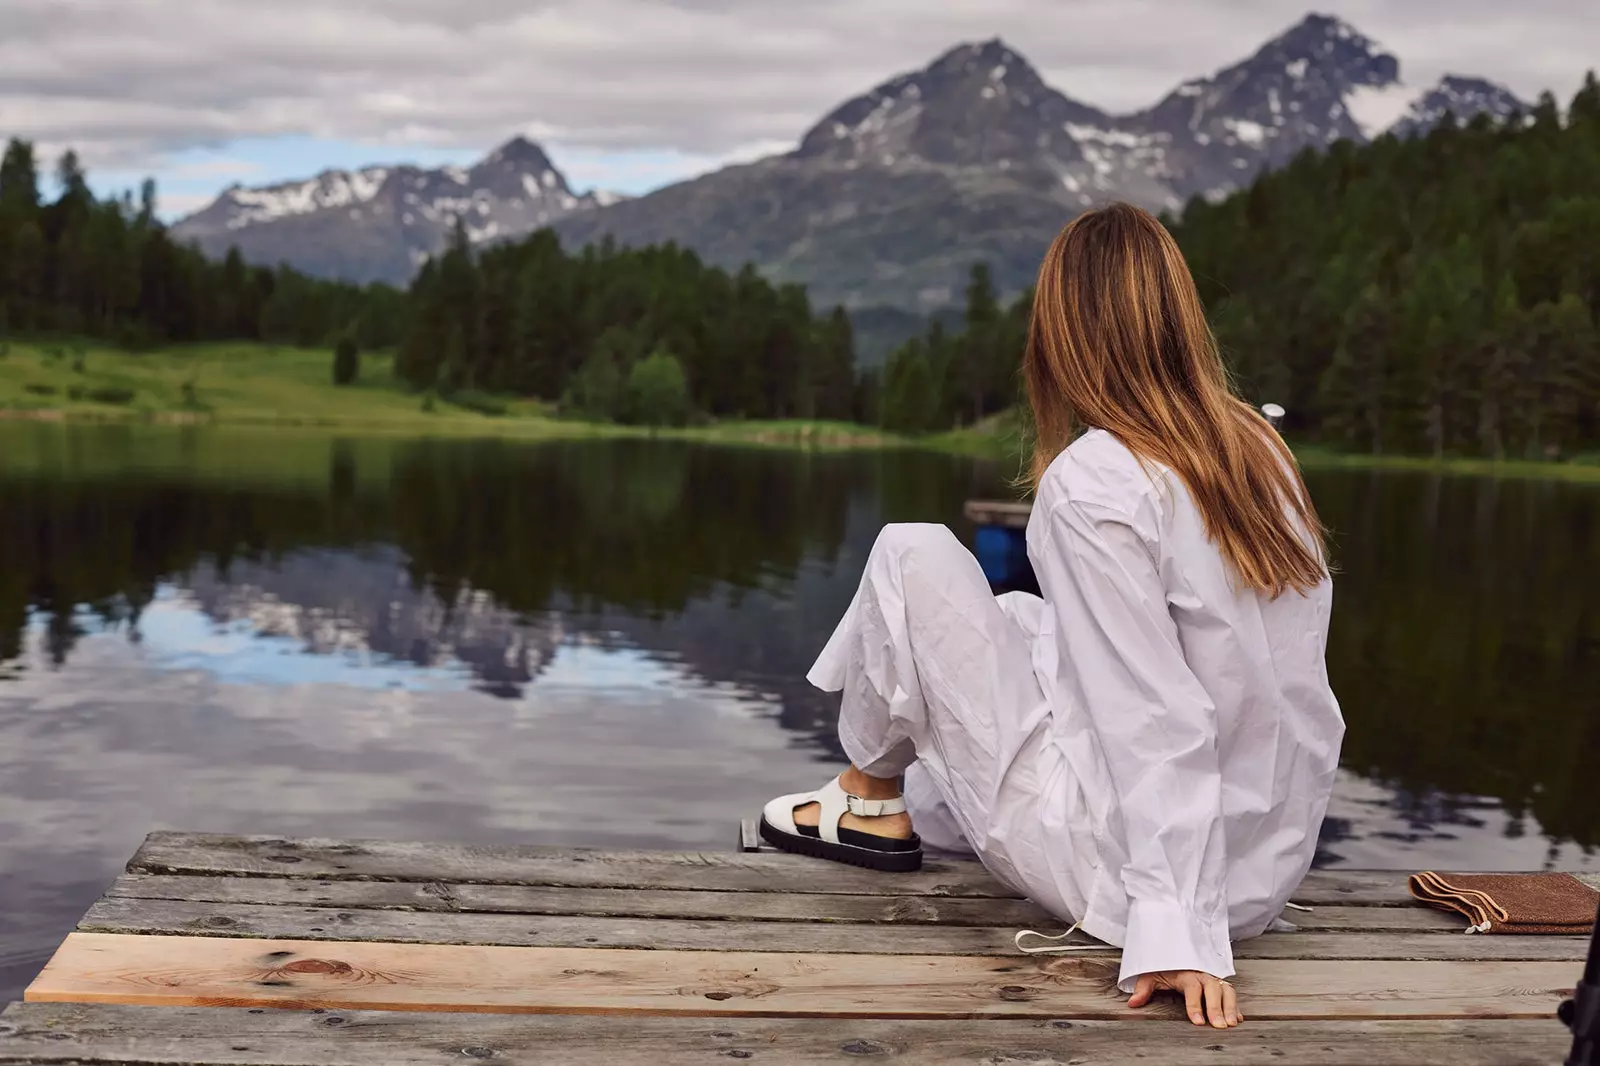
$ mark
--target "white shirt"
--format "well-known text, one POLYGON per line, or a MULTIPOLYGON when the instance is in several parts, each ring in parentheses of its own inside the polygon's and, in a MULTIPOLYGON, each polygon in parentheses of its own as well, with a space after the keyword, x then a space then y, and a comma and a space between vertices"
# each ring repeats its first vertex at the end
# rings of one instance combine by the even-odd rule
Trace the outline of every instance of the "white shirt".
POLYGON ((1082 436, 1053 462, 1041 482, 1027 531, 1028 550, 1045 602, 1032 661, 1051 708, 1051 740, 1071 768, 1069 810, 1087 819, 1094 846, 1065 858, 1081 898, 1084 931, 1124 948, 1120 984, 1126 992, 1140 973, 1187 968, 1226 978, 1234 973, 1230 940, 1259 935, 1277 915, 1309 868, 1331 788, 1344 726, 1323 662, 1333 592, 1327 580, 1306 596, 1291 590, 1276 598, 1238 587, 1180 478, 1154 463, 1148 470, 1114 436, 1098 429, 1082 436))

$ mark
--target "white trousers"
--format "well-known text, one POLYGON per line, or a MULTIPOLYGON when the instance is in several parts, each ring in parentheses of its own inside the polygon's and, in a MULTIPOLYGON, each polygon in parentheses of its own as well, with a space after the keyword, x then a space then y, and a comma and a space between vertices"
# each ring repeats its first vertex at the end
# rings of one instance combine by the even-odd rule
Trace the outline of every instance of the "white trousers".
POLYGON ((996 878, 1065 919, 1083 899, 1071 884, 1060 800, 1068 793, 1064 761, 1050 741, 1050 708, 1033 672, 1032 649, 1044 603, 1037 597, 1017 592, 995 597, 974 555, 943 525, 902 524, 886 526, 876 541, 854 600, 807 678, 821 689, 842 692, 839 732, 844 751, 858 768, 877 778, 905 774, 905 795, 916 831, 929 847, 974 853, 996 878))

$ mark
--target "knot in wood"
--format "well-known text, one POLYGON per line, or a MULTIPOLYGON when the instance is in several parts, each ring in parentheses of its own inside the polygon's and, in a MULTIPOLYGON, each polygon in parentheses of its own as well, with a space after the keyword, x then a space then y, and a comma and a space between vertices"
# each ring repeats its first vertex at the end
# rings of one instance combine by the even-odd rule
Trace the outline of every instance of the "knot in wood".
POLYGON ((841 1046, 841 1051, 847 1054, 864 1056, 873 1055, 882 1055, 890 1053, 891 1049, 882 1043, 870 1040, 855 1040, 841 1046))
POLYGON ((353 969, 348 963, 336 960, 310 959, 293 961, 280 968, 285 972, 303 974, 324 974, 343 975, 351 973, 353 969))

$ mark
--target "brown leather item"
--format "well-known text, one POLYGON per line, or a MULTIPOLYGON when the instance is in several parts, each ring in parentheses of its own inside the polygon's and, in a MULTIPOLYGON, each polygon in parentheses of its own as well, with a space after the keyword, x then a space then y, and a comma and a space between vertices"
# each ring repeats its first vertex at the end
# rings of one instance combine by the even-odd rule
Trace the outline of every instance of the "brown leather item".
POLYGON ((1600 892, 1567 873, 1443 874, 1427 871, 1411 875, 1407 882, 1412 896, 1426 903, 1465 915, 1470 922, 1469 932, 1521 934, 1547 934, 1586 935, 1593 930, 1600 901, 1600 892))

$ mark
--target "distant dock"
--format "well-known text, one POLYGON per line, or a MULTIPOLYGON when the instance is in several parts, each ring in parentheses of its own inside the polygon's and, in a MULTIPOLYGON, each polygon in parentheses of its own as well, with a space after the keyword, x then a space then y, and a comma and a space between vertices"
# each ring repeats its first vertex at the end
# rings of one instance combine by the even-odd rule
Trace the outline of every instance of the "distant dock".
POLYGON ((1002 588, 1029 587, 1037 582, 1028 558, 1025 533, 1032 509, 1031 501, 968 500, 963 509, 964 516, 976 527, 973 550, 990 584, 1002 588))
POLYGON ((1190 1026, 1173 1003, 1130 1012, 1115 988, 1117 952, 1024 957, 1011 944, 1016 929, 1056 930, 1061 924, 996 883, 976 863, 931 860, 918 874, 885 875, 764 850, 684 853, 152 834, 27 991, 0 1016, 0 1064, 256 1064, 260 1066, 415 1066, 463 1062, 649 1064, 755 1062, 1062 1063, 1451 1063, 1559 1062, 1571 1043, 1554 1011, 1580 975, 1587 937, 1462 936, 1462 922, 1410 901, 1403 872, 1313 871, 1294 896, 1313 910, 1285 913, 1296 928, 1237 944, 1245 1025, 1229 1032, 1190 1026))

